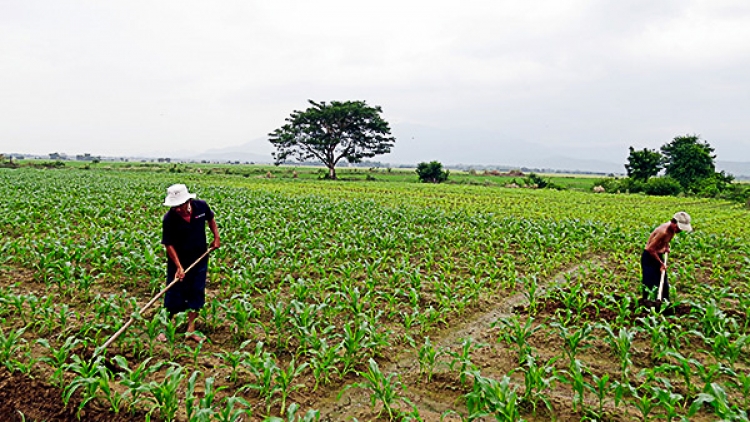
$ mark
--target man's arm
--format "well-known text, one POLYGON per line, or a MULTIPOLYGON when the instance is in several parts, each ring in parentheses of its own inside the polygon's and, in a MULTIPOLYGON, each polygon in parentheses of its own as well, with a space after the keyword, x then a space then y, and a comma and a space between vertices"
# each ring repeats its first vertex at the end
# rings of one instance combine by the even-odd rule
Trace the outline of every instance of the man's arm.
POLYGON ((184 270, 181 264, 175 249, 172 245, 165 245, 166 251, 169 258, 176 265, 177 269, 175 276, 179 279, 183 279, 185 275, 184 270))
POLYGON ((220 247, 220 238, 218 228, 215 219, 213 219, 208 222, 209 226, 210 229, 213 234, 213 240, 211 243, 211 248, 215 249, 220 247))

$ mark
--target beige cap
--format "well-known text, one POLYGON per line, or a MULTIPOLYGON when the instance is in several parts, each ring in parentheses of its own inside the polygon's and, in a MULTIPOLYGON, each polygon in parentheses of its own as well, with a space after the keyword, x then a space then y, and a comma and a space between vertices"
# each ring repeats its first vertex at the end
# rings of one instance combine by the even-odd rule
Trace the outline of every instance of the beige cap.
POLYGON ((690 223, 691 219, 690 215, 683 211, 681 211, 674 214, 673 219, 676 220, 678 226, 680 230, 692 233, 693 229, 690 223))

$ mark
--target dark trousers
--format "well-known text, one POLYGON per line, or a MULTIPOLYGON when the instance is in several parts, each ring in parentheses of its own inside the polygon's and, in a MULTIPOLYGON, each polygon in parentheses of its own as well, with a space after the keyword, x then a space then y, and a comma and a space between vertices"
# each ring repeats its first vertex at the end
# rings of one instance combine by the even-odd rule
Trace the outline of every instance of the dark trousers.
MULTIPOLYGON (((654 258, 651 254, 644 250, 641 257, 643 300, 648 299, 651 292, 654 292, 654 298, 658 297, 658 289, 661 277, 661 265, 659 261, 654 258)), ((662 290, 662 300, 669 300, 669 285, 666 272, 664 273, 664 284, 662 290)), ((663 253, 658 256, 663 260, 663 253)))

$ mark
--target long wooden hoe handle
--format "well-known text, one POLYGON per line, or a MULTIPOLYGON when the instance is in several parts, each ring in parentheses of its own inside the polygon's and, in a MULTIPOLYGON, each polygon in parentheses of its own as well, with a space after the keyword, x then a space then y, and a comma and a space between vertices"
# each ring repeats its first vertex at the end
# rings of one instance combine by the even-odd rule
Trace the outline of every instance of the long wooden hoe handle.
MULTIPOLYGON (((172 282, 171 282, 138 311, 138 315, 141 315, 157 301, 167 291, 180 280, 176 276, 172 282)), ((126 323, 114 334, 101 346, 102 351, 105 352, 109 345, 120 335, 134 322, 134 318, 132 316, 127 323, 126 323)), ((189 271, 209 254, 214 248, 209 248, 206 252, 187 268, 184 272, 185 274, 189 271)))
MULTIPOLYGON (((664 283, 666 270, 661 272, 659 287, 657 298, 658 301, 662 301, 662 291, 664 283)), ((665 268, 667 263, 668 253, 665 252, 664 257, 664 262, 665 268)))

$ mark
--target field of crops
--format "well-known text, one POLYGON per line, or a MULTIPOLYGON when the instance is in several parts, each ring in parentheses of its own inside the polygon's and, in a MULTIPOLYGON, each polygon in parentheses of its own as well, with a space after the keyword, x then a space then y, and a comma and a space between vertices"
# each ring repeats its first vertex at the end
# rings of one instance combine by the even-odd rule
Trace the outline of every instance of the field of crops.
POLYGON ((0 169, 0 420, 304 421, 325 420, 524 421, 635 420, 747 421, 750 406, 749 311, 750 238, 747 209, 731 203, 691 198, 666 198, 479 186, 353 181, 340 182, 155 171, 0 169), (160 305, 138 317, 136 312, 166 284, 164 247, 160 244, 165 187, 182 182, 215 210, 223 245, 210 256, 207 306, 201 310, 198 328, 208 339, 201 344, 185 338, 185 315, 170 320, 160 305), (651 230, 680 209, 691 213, 695 233, 677 235, 668 258, 673 303, 658 310, 639 306, 640 253, 651 230), (137 321, 106 350, 97 349, 133 315, 137 321), (167 343, 155 340, 164 331, 167 343))

